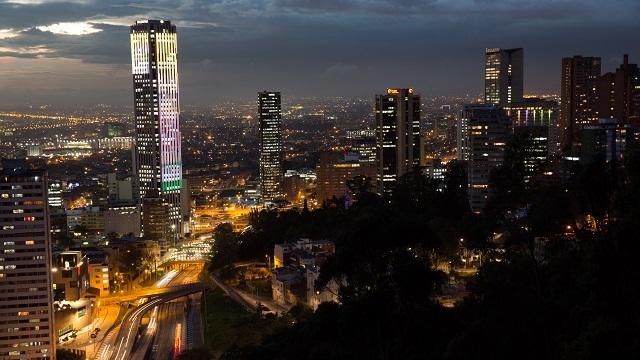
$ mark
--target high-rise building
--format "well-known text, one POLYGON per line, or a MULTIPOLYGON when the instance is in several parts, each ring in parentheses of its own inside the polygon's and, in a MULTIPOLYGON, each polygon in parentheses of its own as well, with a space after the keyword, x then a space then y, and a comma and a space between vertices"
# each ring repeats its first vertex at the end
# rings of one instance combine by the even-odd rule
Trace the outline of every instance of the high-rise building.
POLYGON ((0 258, 0 353, 1 359, 51 359, 55 357, 55 342, 53 321, 51 275, 51 250, 47 198, 47 177, 45 171, 28 170, 16 165, 9 165, 5 163, 0 174, 0 258))
POLYGON ((172 232, 171 241, 176 241, 179 236, 182 218, 180 200, 182 185, 181 139, 179 120, 179 97, 177 55, 177 39, 176 28, 169 21, 151 20, 137 22, 131 28, 131 47, 136 135, 135 162, 136 188, 138 192, 138 199, 141 203, 151 189, 169 205, 169 228, 172 232))
POLYGON ((414 93, 413 89, 407 88, 389 88, 386 94, 376 95, 375 102, 375 112, 377 147, 377 189, 379 194, 386 196, 391 195, 398 179, 402 176, 420 166, 423 152, 420 123, 421 105, 419 95, 414 93))
POLYGON ((456 134, 457 132, 456 141, 456 156, 457 160, 462 161, 468 161, 470 152, 469 143, 469 120, 468 116, 472 115, 472 112, 464 110, 462 110, 457 118, 456 134))
MULTIPOLYGON (((559 107, 558 102, 551 100, 547 100, 536 98, 527 98, 520 102, 515 102, 507 105, 504 109, 509 117, 512 119, 512 124, 514 128, 521 127, 544 127, 548 133, 544 135, 548 142, 547 146, 550 154, 555 154, 559 152, 560 148, 560 132, 558 119, 559 117, 559 107)), ((543 130, 534 130, 538 132, 543 130)))
POLYGON ((580 127, 597 123, 598 119, 598 115, 596 109, 596 103, 597 97, 596 86, 601 73, 601 61, 600 57, 591 57, 575 56, 562 59, 560 123, 561 139, 561 151, 569 151, 575 148, 579 140, 578 136, 580 127))
POLYGON ((523 98, 523 48, 517 48, 511 49, 489 48, 485 50, 485 103, 501 106, 503 107, 512 102, 520 102, 523 98))
POLYGON ((376 134, 375 130, 352 130, 346 132, 346 138, 348 139, 351 150, 359 155, 359 160, 361 164, 376 164, 377 151, 376 134))
POLYGON ((637 127, 632 124, 624 124, 614 119, 600 119, 597 124, 586 126, 580 129, 581 147, 580 161, 583 163, 589 163, 597 161, 604 161, 609 163, 613 163, 621 161, 625 150, 629 144, 637 140, 639 132, 637 127))
POLYGON ((258 93, 259 132, 260 160, 260 174, 262 198, 264 202, 271 202, 283 196, 282 187, 283 176, 282 157, 282 125, 281 94, 278 92, 264 91, 258 93))
POLYGON ((159 196, 156 197, 150 192, 148 196, 143 199, 142 208, 142 226, 144 230, 144 238, 157 241, 160 245, 163 254, 167 249, 167 244, 168 240, 171 236, 170 221, 169 222, 170 210, 170 206, 165 199, 159 196))
POLYGON ((504 152, 508 139, 512 132, 511 120, 500 107, 486 105, 468 105, 464 107, 464 117, 468 122, 468 180, 470 204, 471 208, 474 212, 479 212, 484 208, 489 192, 489 178, 492 170, 504 162, 504 152))
POLYGON ((636 64, 630 64, 628 56, 625 53, 623 63, 616 69, 615 73, 607 73, 601 76, 598 80, 596 88, 597 94, 597 111, 599 119, 616 119, 625 124, 630 123, 640 125, 640 70, 636 64))
POLYGON ((525 186, 529 187, 533 178, 539 174, 547 164, 550 153, 549 128, 546 126, 516 126, 514 129, 514 136, 519 139, 522 145, 521 149, 524 174, 523 179, 525 186))

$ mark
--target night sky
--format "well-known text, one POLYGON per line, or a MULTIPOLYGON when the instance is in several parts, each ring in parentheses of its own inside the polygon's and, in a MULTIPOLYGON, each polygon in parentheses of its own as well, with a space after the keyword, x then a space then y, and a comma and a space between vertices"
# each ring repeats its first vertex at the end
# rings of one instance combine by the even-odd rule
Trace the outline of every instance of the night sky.
POLYGON ((561 57, 577 54, 603 56, 603 71, 611 71, 619 64, 625 51, 630 54, 632 62, 640 62, 640 0, 628 0, 293 0, 135 1, 113 0, 0 0, 0 105, 9 106, 28 104, 98 104, 130 105, 132 101, 130 71, 129 26, 136 20, 152 18, 170 20, 178 26, 181 98, 182 104, 208 104, 237 99, 254 99, 258 90, 267 89, 281 90, 285 96, 354 96, 369 97, 389 86, 415 87, 423 95, 449 95, 480 94, 483 86, 483 53, 485 47, 525 47, 525 93, 558 92, 561 57))

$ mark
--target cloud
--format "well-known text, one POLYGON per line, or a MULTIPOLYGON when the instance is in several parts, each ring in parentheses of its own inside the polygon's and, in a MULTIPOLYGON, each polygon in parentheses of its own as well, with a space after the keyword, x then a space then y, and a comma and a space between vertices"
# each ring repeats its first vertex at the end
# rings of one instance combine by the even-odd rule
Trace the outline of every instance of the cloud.
POLYGON ((0 29, 0 40, 5 39, 12 38, 18 36, 19 36, 19 32, 13 30, 15 29, 0 29))
POLYGON ((52 53, 54 51, 43 46, 35 46, 13 47, 4 47, 0 46, 0 57, 4 57, 9 56, 13 57, 30 58, 37 58, 44 57, 52 53))
MULTIPOLYGON (((217 96, 253 96, 256 88, 276 88, 302 95, 331 94, 338 89, 342 95, 365 95, 380 91, 389 85, 413 85, 425 94, 482 92, 482 56, 484 47, 525 47, 525 87, 530 90, 553 91, 558 87, 559 58, 574 54, 599 55, 606 59, 617 59, 623 52, 630 52, 632 60, 640 60, 635 38, 640 29, 640 4, 635 0, 446 0, 93 0, 0 0, 0 55, 17 61, 2 64, 6 70, 0 80, 0 90, 25 81, 11 82, 19 62, 33 61, 55 74, 62 58, 86 65, 69 67, 63 76, 86 92, 108 92, 112 101, 129 102, 126 91, 131 85, 108 81, 112 76, 79 83, 80 76, 90 79, 95 75, 88 69, 110 68, 120 81, 129 77, 129 26, 137 20, 154 18, 171 20, 178 28, 182 97, 185 102, 209 102, 217 96), (90 85, 100 81, 100 87, 90 85)), ((617 64, 605 61, 607 69, 617 64)))
POLYGON ((95 27, 94 24, 87 22, 63 22, 61 23, 57 23, 45 26, 37 26, 36 28, 39 30, 49 32, 56 34, 65 35, 72 35, 76 36, 93 34, 102 31, 101 29, 95 27))

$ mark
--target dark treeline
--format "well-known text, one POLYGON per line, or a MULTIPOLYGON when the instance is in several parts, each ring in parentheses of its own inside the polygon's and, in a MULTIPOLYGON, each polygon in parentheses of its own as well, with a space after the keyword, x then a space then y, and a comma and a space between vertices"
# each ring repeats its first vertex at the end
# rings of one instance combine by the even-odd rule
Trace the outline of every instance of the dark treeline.
POLYGON ((318 289, 332 279, 341 280, 340 304, 328 303, 321 305, 315 313, 299 312, 295 324, 264 338, 261 344, 227 351, 223 359, 621 359, 637 359, 640 353, 640 266, 640 233, 637 222, 640 216, 640 151, 628 148, 624 162, 616 164, 598 162, 576 168, 571 176, 538 176, 526 185, 517 139, 510 145, 506 163, 492 173, 491 194, 484 215, 471 214, 467 202, 465 170, 460 164, 452 163, 443 183, 414 173, 401 179, 390 202, 369 192, 367 182, 358 178, 350 184, 358 201, 347 210, 340 200, 314 211, 300 210, 255 213, 251 219, 252 229, 238 236, 221 226, 217 230, 212 267, 219 268, 238 260, 259 259, 272 252, 273 244, 305 237, 334 240, 338 251, 322 267, 318 289), (430 266, 434 257, 455 260, 460 238, 464 238, 466 247, 483 250, 487 257, 478 273, 467 282, 468 295, 456 308, 444 308, 434 299, 447 277, 430 266))

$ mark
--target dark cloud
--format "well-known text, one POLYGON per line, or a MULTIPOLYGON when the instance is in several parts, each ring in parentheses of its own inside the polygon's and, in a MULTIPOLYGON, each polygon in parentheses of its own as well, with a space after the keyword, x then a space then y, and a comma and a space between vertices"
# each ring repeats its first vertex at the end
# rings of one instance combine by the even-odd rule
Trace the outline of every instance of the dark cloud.
MULTIPOLYGON (((488 47, 525 47, 526 86, 529 91, 557 91, 561 57, 575 54, 600 55, 609 69, 614 67, 623 53, 630 52, 633 60, 640 61, 636 38, 640 27, 640 6, 633 0, 358 0, 235 0, 133 1, 121 0, 51 1, 41 0, 39 4, 19 4, 0 1, 0 57, 15 58, 0 69, 0 87, 16 84, 17 68, 22 79, 28 71, 20 66, 19 58, 30 59, 53 73, 60 72, 48 90, 29 89, 39 99, 53 98, 54 89, 77 89, 81 92, 95 92, 95 96, 84 96, 83 99, 106 98, 111 102, 128 104, 130 100, 128 25, 137 19, 162 18, 171 20, 178 25, 182 100, 187 103, 207 103, 226 97, 252 98, 257 88, 277 88, 289 94, 310 95, 344 95, 369 96, 387 86, 413 86, 428 95, 478 93, 482 90, 483 48, 488 47), (66 35, 45 30, 58 23, 75 23, 85 35, 66 35), (63 69, 67 62, 57 63, 56 59, 70 59, 84 64, 75 76, 73 69, 63 69), (92 81, 77 81, 94 77, 93 68, 101 74, 92 81)), ((19 97, 3 96, 3 103, 19 101, 19 97)))

